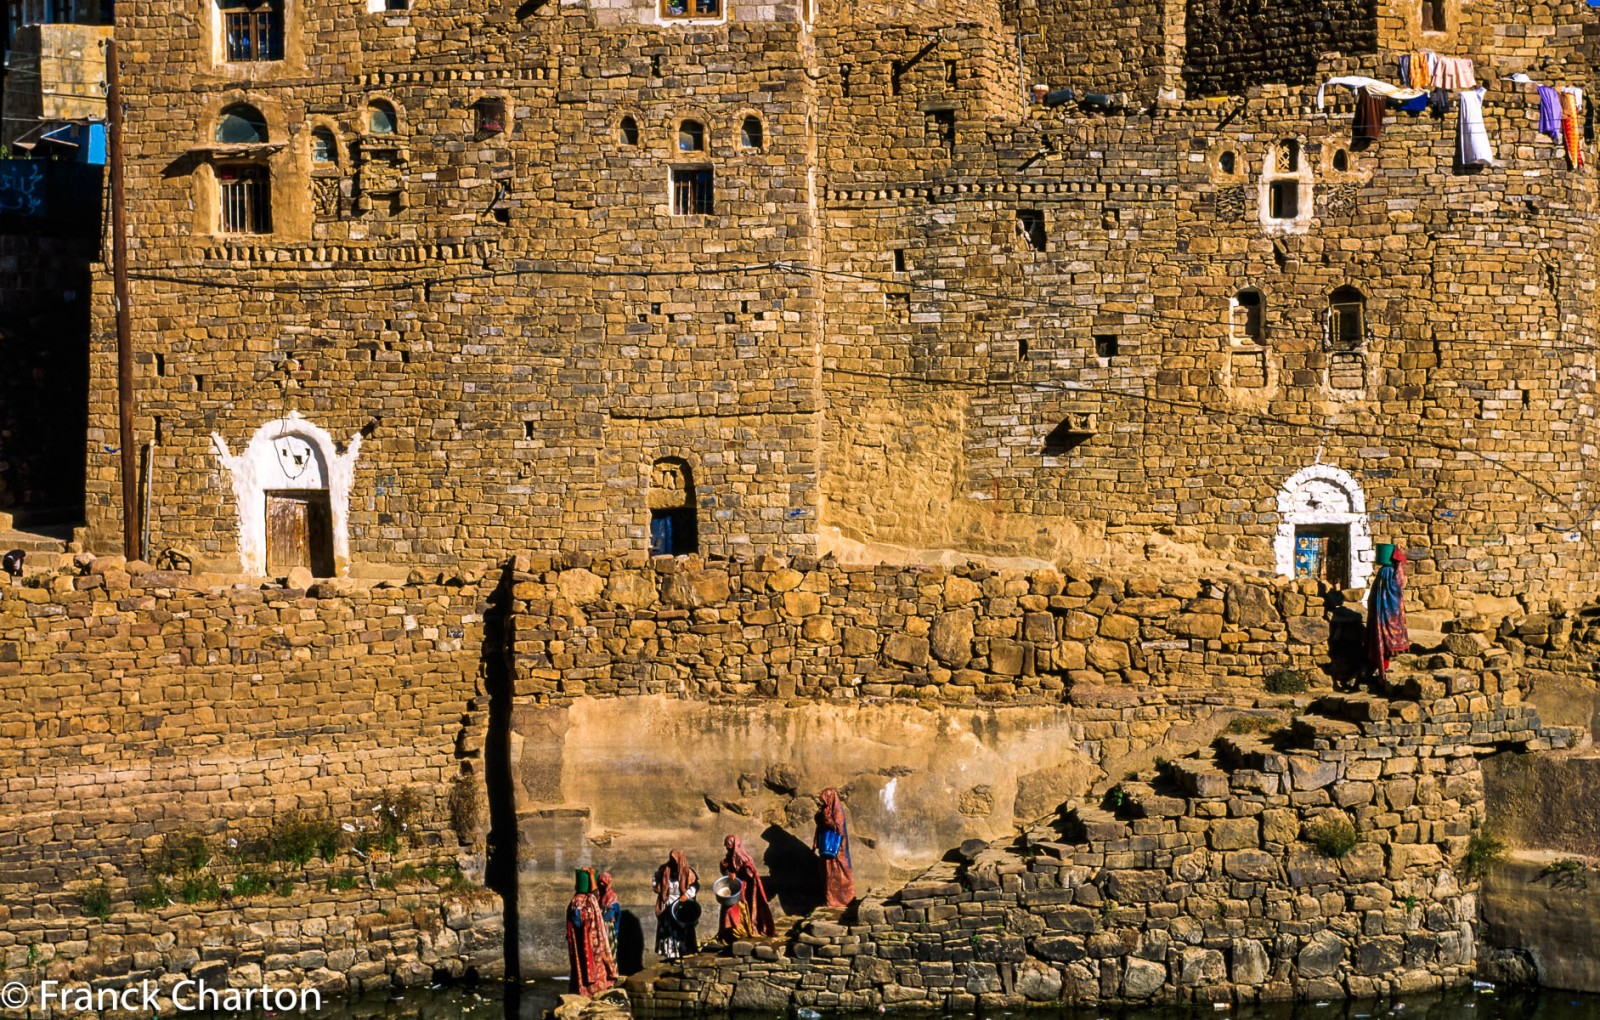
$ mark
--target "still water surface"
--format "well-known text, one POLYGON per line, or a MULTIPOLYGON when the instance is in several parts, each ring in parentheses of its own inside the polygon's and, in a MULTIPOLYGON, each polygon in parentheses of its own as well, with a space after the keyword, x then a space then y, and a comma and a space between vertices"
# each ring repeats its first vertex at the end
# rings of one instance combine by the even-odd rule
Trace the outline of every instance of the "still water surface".
MULTIPOLYGON (((1411 996, 1391 1001, 1344 1001, 1288 1003, 1240 1007, 1224 1011, 1180 1007, 1043 1010, 997 1014, 1017 1020, 1246 1020, 1600 1020, 1600 996, 1536 989, 1485 987, 1440 994, 1411 996)), ((539 1020, 565 990, 565 981, 546 979, 516 988, 488 984, 472 990, 457 988, 413 989, 399 995, 328 1004, 315 1020, 539 1020)), ((881 1020, 881 1014, 827 1015, 826 1020, 881 1020)))

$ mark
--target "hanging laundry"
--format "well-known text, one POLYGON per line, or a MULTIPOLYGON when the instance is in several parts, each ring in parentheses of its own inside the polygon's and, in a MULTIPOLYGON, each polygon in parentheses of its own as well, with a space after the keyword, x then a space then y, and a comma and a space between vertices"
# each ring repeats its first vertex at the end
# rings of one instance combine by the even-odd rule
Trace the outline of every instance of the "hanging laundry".
POLYGON ((1569 165, 1573 170, 1584 167, 1584 159, 1580 139, 1578 118, 1582 108, 1582 90, 1574 87, 1567 87, 1560 90, 1561 119, 1561 130, 1569 165))
POLYGON ((1352 142, 1357 145, 1374 142, 1381 136, 1385 103, 1385 99, 1363 87, 1355 90, 1355 111, 1352 127, 1352 142))
POLYGON ((1424 51, 1412 51, 1399 57, 1400 80, 1407 88, 1426 89, 1430 88, 1432 81, 1428 56, 1424 51))
POLYGON ((1384 99, 1402 102, 1415 99, 1426 94, 1424 90, 1398 86, 1365 76, 1342 76, 1329 79, 1320 86, 1317 95, 1317 106, 1320 111, 1325 107, 1325 89, 1331 85, 1341 85, 1354 90, 1363 89, 1384 99))
POLYGON ((1562 98, 1555 88, 1538 84, 1539 112, 1538 131, 1558 142, 1562 139, 1562 98))
POLYGON ((1434 88, 1429 96, 1428 106, 1432 112, 1441 116, 1448 113, 1452 106, 1451 93, 1443 88, 1434 88))
POLYGON ((1433 74, 1433 84, 1437 87, 1459 92, 1475 89, 1478 85, 1475 76, 1472 59, 1462 57, 1445 57, 1430 53, 1434 65, 1433 74))
POLYGON ((1459 119, 1458 142, 1460 166, 1482 165, 1493 165, 1494 155, 1484 122, 1482 110, 1482 98, 1487 91, 1482 88, 1476 88, 1459 92, 1459 119))

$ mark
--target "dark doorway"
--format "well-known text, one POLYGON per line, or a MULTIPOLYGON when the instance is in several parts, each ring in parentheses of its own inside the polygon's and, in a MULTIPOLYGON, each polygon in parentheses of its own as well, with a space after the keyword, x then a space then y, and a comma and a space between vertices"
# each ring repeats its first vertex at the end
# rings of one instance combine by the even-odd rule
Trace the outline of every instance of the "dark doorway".
POLYGON ((266 519, 267 573, 279 577, 295 567, 306 567, 316 577, 330 577, 334 573, 331 514, 328 493, 322 490, 266 492, 266 519))
POLYGON ((651 555, 687 555, 698 551, 697 523, 694 507, 679 507, 651 510, 651 555))
POLYGON ((1309 577, 1319 580, 1335 591, 1350 587, 1349 553, 1350 530, 1348 525, 1297 525, 1295 532, 1294 572, 1296 577, 1309 577))

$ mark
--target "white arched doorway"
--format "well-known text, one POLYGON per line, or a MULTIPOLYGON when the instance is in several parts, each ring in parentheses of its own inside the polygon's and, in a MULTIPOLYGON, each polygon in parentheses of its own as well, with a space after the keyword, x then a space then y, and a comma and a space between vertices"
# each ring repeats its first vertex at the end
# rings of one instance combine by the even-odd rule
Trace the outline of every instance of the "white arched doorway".
POLYGON ((231 479, 237 503, 241 570, 248 574, 282 576, 295 567, 306 567, 315 576, 342 576, 348 574, 348 505, 354 465, 360 449, 361 435, 354 435, 341 456, 329 434, 293 412, 258 428, 240 455, 232 456, 221 434, 212 433, 213 445, 231 479))
POLYGON ((1366 588, 1374 567, 1374 547, 1365 505, 1365 495, 1356 479, 1345 471, 1327 464, 1317 464, 1301 469, 1287 479, 1277 496, 1279 523, 1274 546, 1277 573, 1285 577, 1314 576, 1336 587, 1366 588))

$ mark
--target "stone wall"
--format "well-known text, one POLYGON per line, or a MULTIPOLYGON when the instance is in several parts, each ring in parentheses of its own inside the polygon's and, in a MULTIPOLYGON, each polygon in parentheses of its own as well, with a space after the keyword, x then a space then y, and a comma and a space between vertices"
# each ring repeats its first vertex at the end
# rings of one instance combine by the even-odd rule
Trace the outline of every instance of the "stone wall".
POLYGON ((0 951, 9 967, 40 965, 86 977, 215 969, 219 961, 276 970, 336 971, 355 988, 395 975, 499 968, 498 934, 471 932, 498 910, 498 898, 481 890, 487 822, 482 754, 488 726, 479 678, 489 586, 472 580, 367 589, 327 582, 308 592, 203 578, 102 557, 74 570, 0 583, 0 869, 0 951), (337 865, 289 866, 280 851, 240 849, 269 846, 280 826, 296 819, 316 819, 338 846, 337 865), (171 869, 169 897, 152 888, 163 872, 155 862, 172 844, 203 842, 210 865, 171 869), (247 871, 289 896, 246 892, 213 905, 247 871), (84 896, 94 886, 107 892, 110 920, 92 921, 84 896), (394 838, 387 852, 371 846, 387 810, 394 838), (188 907, 132 906, 140 896, 187 901, 188 907), (383 922, 368 917, 397 910, 404 915, 383 922), (192 877, 197 900, 178 891, 192 877))
POLYGON ((967 848, 886 899, 869 897, 848 913, 818 912, 784 942, 735 943, 727 956, 700 955, 634 979, 634 1002, 646 1014, 748 1008, 991 1010, 1057 1002, 1078 1003, 1114 1000, 1211 1002, 1410 993, 1467 981, 1475 958, 1476 882, 1463 863, 1484 806, 1478 756, 1499 745, 1536 749, 1565 746, 1572 733, 1542 728, 1508 673, 1446 671, 1399 678, 1391 699, 1358 694, 1323 697, 1275 733, 1238 731, 1197 753, 1161 763, 1112 788, 1099 805, 1081 803, 1022 836, 967 848))
POLYGON ((672 847, 683 847, 704 875, 720 860, 722 835, 738 832, 769 869, 780 913, 804 913, 814 901, 809 845, 816 791, 834 785, 851 798, 857 872, 864 887, 893 888, 964 839, 995 839, 1054 810, 1061 800, 1163 755, 1206 744, 1241 708, 1279 699, 1262 690, 1266 674, 1297 666, 1322 681, 1329 632, 1322 601, 1296 583, 1233 578, 1191 583, 1151 577, 1115 581, 1075 572, 842 566, 829 559, 735 561, 519 556, 511 572, 507 619, 513 792, 519 827, 521 950, 526 971, 559 967, 565 950, 558 921, 576 864, 609 869, 647 947, 653 945, 650 876, 672 847))
POLYGON ((667 694, 703 699, 908 697, 955 702, 1062 702, 1077 688, 1105 684, 1215 691, 1259 686, 1269 671, 1326 663, 1330 633, 1324 598, 1313 581, 1231 577, 1192 582, 1150 575, 1126 580, 1095 577, 1083 568, 993 571, 979 566, 909 568, 843 565, 830 558, 727 560, 635 556, 614 558, 519 556, 513 566, 507 649, 517 697, 558 704, 575 698, 667 694))
MULTIPOLYGON (((1176 74, 1185 11, 1145 4, 1111 25, 1045 4, 900 4, 810 13, 799 5, 732 5, 727 19, 665 24, 645 2, 521 7, 455 2, 373 15, 347 3, 299 3, 283 61, 249 68, 217 62, 205 26, 166 0, 124 14, 135 180, 135 310, 144 394, 141 440, 159 429, 153 540, 239 570, 240 500, 217 455, 213 432, 233 451, 293 409, 327 433, 330 460, 357 434, 347 521, 351 571, 381 572, 404 560, 444 565, 520 548, 647 548, 655 462, 676 457, 693 470, 702 552, 812 553, 820 537, 1048 558, 1144 559, 1153 543, 1195 561, 1273 568, 1286 479, 1319 463, 1349 474, 1351 513, 1414 551, 1417 574, 1462 593, 1541 600, 1592 586, 1583 450, 1595 440, 1589 387, 1593 184, 1536 134, 1531 93, 1496 87, 1486 108, 1502 166, 1457 173, 1454 120, 1394 114, 1378 145, 1350 147, 1348 95, 1317 111, 1308 83, 1336 70, 1393 77, 1392 56, 1414 45, 1474 58, 1485 82, 1522 70, 1552 81, 1587 81, 1595 14, 1578 2, 1455 7, 1448 32, 1422 38, 1412 4, 1324 4, 1284 21, 1279 11, 1189 6, 1189 48, 1247 44, 1249 66, 1281 80, 1230 103, 1158 98, 1176 74), (216 167, 248 157, 272 171, 273 233, 222 237, 215 217, 216 167), (260 108, 269 145, 255 154, 210 149, 216 117, 235 101, 260 108), (1026 106, 1024 84, 1066 82, 1133 97, 1114 111, 1026 106), (1362 351, 1328 350, 1328 298, 1349 285, 1367 301, 1362 351), (715 169, 715 214, 673 215, 668 175, 691 165, 715 169), (1273 219, 1267 189, 1290 140, 1298 147, 1299 215, 1273 219), (1233 336, 1231 301, 1251 289, 1265 301, 1261 342, 1233 336), (506 130, 478 131, 471 110, 481 98, 506 104, 506 130), (368 103, 395 104, 398 136, 371 136, 368 103), (702 123, 706 149, 679 149, 683 121, 702 123), (312 162, 315 131, 329 132, 336 159, 312 162)), ((95 356, 89 474, 96 541, 115 533, 109 347, 95 356)))

